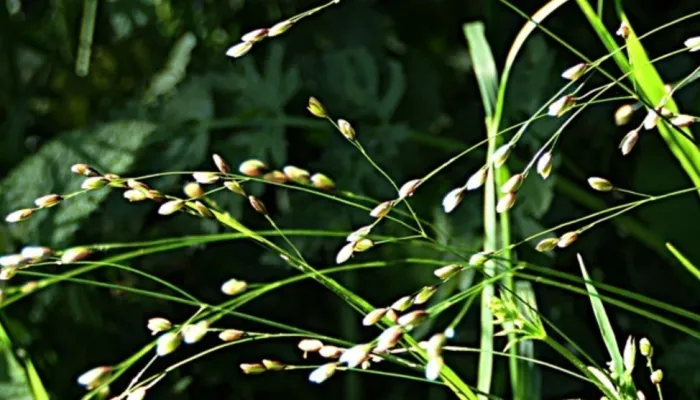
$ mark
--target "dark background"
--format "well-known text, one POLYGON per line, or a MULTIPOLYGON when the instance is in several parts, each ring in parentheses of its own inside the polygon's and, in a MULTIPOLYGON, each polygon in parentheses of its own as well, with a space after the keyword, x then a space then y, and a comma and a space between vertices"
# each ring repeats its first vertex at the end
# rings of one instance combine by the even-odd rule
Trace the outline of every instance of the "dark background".
MULTIPOLYGON (((247 56, 235 61, 223 55, 242 33, 286 19, 320 3, 303 0, 160 1, 171 6, 170 16, 159 14, 150 0, 99 1, 90 75, 78 78, 74 69, 82 9, 82 1, 21 1, 22 12, 12 15, 0 6, 0 212, 26 207, 40 194, 75 191, 81 180, 68 172, 74 162, 87 162, 123 175, 211 168, 210 153, 220 153, 233 165, 253 156, 278 167, 291 164, 330 175, 340 188, 380 199, 391 198, 392 189, 335 130, 304 111, 309 95, 321 99, 334 116, 353 121, 360 141, 398 183, 427 173, 452 156, 485 137, 481 102, 462 30, 464 22, 482 21, 500 71, 512 40, 525 21, 497 0, 346 0, 300 23, 282 36, 257 44, 247 56), (168 58, 177 41, 190 31, 198 42, 191 54, 168 58), (165 82, 169 69, 185 66, 187 73, 176 86, 165 82)), ((16 344, 29 354, 53 399, 78 398, 83 392, 74 379, 91 366, 121 362, 151 339, 144 323, 152 315, 183 321, 195 310, 184 306, 83 285, 61 283, 2 310, 1 320, 16 344)), ((629 127, 616 127, 612 115, 624 101, 590 107, 566 129, 557 147, 555 173, 548 181, 532 178, 512 214, 516 239, 594 212, 596 206, 634 200, 590 191, 584 178, 605 176, 623 188, 659 194, 691 185, 656 132, 645 133, 632 154, 623 158, 616 146, 629 127)), ((517 258, 578 275, 575 252, 582 252, 595 279, 696 311, 699 301, 697 281, 663 251, 663 241, 671 241, 692 260, 700 260, 697 236, 700 216, 697 198, 693 194, 644 207, 630 216, 641 225, 650 241, 642 242, 616 222, 605 223, 583 235, 575 245, 553 257, 536 253, 530 243, 517 248, 517 258)), ((269 357, 292 363, 303 363, 293 340, 237 346, 176 371, 149 393, 149 398, 186 399, 338 398, 351 399, 451 398, 447 388, 362 374, 339 374, 321 387, 308 383, 306 371, 243 376, 237 364, 269 357)), ((9 253, 29 243, 60 248, 77 244, 127 242, 224 231, 214 223, 181 215, 169 218, 157 217, 154 204, 127 204, 118 193, 101 192, 43 212, 18 227, 0 226, 0 252, 9 253)), ((252 282, 269 282, 295 273, 276 257, 247 242, 228 242, 135 259, 129 265, 168 280, 207 301, 220 302, 219 283, 232 276, 252 282)), ((238 310, 351 341, 371 339, 377 331, 359 328, 359 316, 319 285, 304 281, 263 297, 238 310)), ((560 72, 581 60, 548 36, 532 34, 510 78, 503 127, 525 120, 564 84, 560 72)), ((698 399, 700 344, 686 335, 608 305, 620 343, 629 335, 649 337, 656 346, 657 364, 664 369, 666 399, 698 399)), ((473 194, 447 218, 440 209, 441 197, 483 164, 483 151, 476 151, 431 180, 411 201, 420 215, 449 232, 450 243, 476 250, 482 243, 482 196, 473 194)), ((364 213, 315 196, 272 187, 256 186, 252 190, 264 199, 281 228, 352 230, 369 222, 364 213)), ((536 284, 539 310, 602 364, 607 356, 586 297, 536 284)), ((404 265, 387 269, 344 274, 339 280, 374 304, 385 304, 433 280, 427 267, 404 265)), ((545 26, 593 60, 606 52, 573 0, 546 21, 545 26)), ((699 9, 697 0, 677 1, 624 1, 625 9, 638 34, 699 9)), ((543 368, 543 399, 599 398, 593 387, 543 368)), ((652 58, 679 48, 686 38, 699 34, 697 19, 690 19, 643 41, 652 58)), ((545 119, 527 131, 510 162, 512 170, 523 165, 556 129, 560 120, 545 119)), ((333 238, 297 238, 293 240, 315 266, 331 265, 340 241, 333 238)), ((658 63, 657 68, 668 82, 680 80, 696 67, 700 53, 686 53, 658 63)), ((421 247, 406 244, 379 247, 357 260, 444 256, 421 247)), ((153 282, 113 269, 102 269, 88 278, 158 291, 153 282)), ((264 220, 235 196, 225 196, 219 202, 250 226, 268 230, 264 220)), ((477 306, 458 331, 455 343, 478 347, 477 306)), ((446 359, 469 382, 475 382, 477 355, 458 355, 446 359)), ((693 84, 675 96, 684 112, 698 114, 698 89, 693 84)), ((497 358, 493 392, 508 399, 507 362, 497 358)), ((267 332, 273 329, 228 317, 219 325, 267 332)), ((155 186, 175 194, 188 179, 171 176, 155 186)), ((648 397, 654 391, 640 362, 635 378, 648 397)), ((619 26, 611 2, 606 2, 604 21, 613 32, 619 26)), ((545 348, 537 346, 538 358, 571 367, 545 348)), ((514 1, 525 13, 532 14, 544 1, 514 1)), ((439 317, 432 327, 440 330, 451 319, 439 317)), ((405 234, 385 223, 382 233, 405 234)), ((198 349, 217 343, 213 334, 198 349)), ((130 378, 124 378, 113 388, 117 392, 130 378)), ((13 286, 31 278, 18 277, 13 286)))

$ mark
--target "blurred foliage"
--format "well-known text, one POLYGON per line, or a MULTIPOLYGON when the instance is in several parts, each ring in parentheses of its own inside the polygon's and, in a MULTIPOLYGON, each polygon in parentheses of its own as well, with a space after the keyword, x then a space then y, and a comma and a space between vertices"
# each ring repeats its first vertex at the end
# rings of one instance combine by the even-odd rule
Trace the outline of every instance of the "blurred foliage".
MULTIPOLYGON (((524 20, 497 1, 417 0, 388 1, 348 0, 300 23, 280 37, 261 43, 242 59, 228 59, 223 53, 245 32, 283 20, 319 4, 309 0, 225 1, 116 0, 99 2, 88 76, 78 77, 74 71, 83 2, 75 0, 30 1, 7 0, 0 11, 0 215, 25 205, 41 194, 76 190, 80 180, 68 173, 71 163, 88 162, 104 172, 131 175, 210 168, 210 153, 223 154, 232 164, 254 157, 278 167, 291 164, 330 175, 342 189, 376 198, 392 196, 392 188, 336 131, 304 112, 307 97, 316 96, 336 115, 352 121, 367 152, 398 182, 421 176, 468 146, 485 138, 481 104, 460 24, 481 19, 499 64, 524 20)), ((192 311, 166 302, 75 284, 60 284, 40 292, 2 311, 1 320, 17 348, 30 355, 53 399, 77 398, 82 392, 75 382, 79 373, 98 364, 119 362, 149 338, 144 322, 153 315, 182 320, 192 311)), ((584 177, 598 175, 638 191, 660 193, 688 186, 688 180, 657 136, 644 137, 634 154, 622 160, 616 146, 626 130, 613 125, 615 103, 592 107, 563 133, 552 180, 528 179, 513 214, 516 240, 589 213, 577 192, 563 190, 558 180, 568 180, 588 193, 584 177)), ((294 372, 243 377, 237 364, 267 357, 293 362, 301 360, 292 342, 244 345, 180 369, 149 393, 149 399, 347 398, 352 399, 450 398, 449 392, 426 385, 365 375, 311 387, 305 374, 294 372)), ((72 244, 129 241, 220 232, 218 224, 185 216, 158 218, 152 204, 129 204, 116 193, 101 191, 75 199, 17 226, 0 225, 0 253, 13 252, 23 245, 38 244, 61 248, 72 244)), ((700 310, 697 286, 681 267, 608 223, 581 238, 575 250, 585 253, 593 278, 690 309, 700 310)), ((232 276, 260 283, 293 274, 279 258, 246 243, 227 242, 136 259, 129 265, 173 282, 206 301, 218 299, 219 283, 232 276)), ((299 283, 252 303, 244 311, 307 329, 355 340, 369 337, 336 297, 311 283, 299 283)), ((503 127, 528 119, 561 85, 560 70, 580 61, 548 36, 535 33, 515 66, 507 97, 503 127)), ((429 182, 412 200, 419 214, 441 229, 440 241, 472 250, 481 246, 481 196, 471 194, 450 217, 440 212, 440 198, 484 162, 478 150, 429 182)), ((667 328, 611 307, 609 312, 618 332, 651 338, 666 370, 667 398, 698 399, 700 343, 667 328)), ((364 214, 309 194, 258 185, 252 191, 264 199, 281 228, 351 230, 367 222, 364 214)), ((700 221, 697 197, 689 196, 644 207, 635 217, 663 240, 673 242, 692 260, 700 260, 697 232, 700 221)), ((586 298, 535 284, 540 311, 602 363, 605 354, 586 298)), ((387 270, 348 273, 340 281, 377 305, 427 283, 427 269, 404 264, 387 270)), ((547 27, 593 59, 605 51, 572 3, 546 22, 547 27)), ((697 9, 697 0, 679 0, 673 5, 649 1, 626 1, 627 12, 640 33, 697 9)), ((11 349, 0 347, 0 399, 31 398, 11 349)), ((594 389, 544 369, 542 395, 548 399, 594 396, 594 389)), ((526 163, 560 123, 556 120, 534 122, 515 153, 514 162, 526 163)), ((645 42, 652 57, 660 55, 696 32, 694 20, 663 31, 645 42)), ((336 239, 292 238, 314 265, 330 265, 339 244, 336 239)), ((576 274, 572 250, 548 257, 521 246, 518 257, 576 274)), ((371 253, 371 258, 392 259, 415 256, 450 259, 425 248, 396 244, 371 253)), ((267 229, 266 224, 236 197, 223 195, 214 199, 253 228, 267 229)), ((697 56, 680 55, 657 65, 669 82, 682 78, 698 62, 697 56)), ((115 270, 98 270, 90 278, 155 291, 153 282, 115 270)), ((473 346, 478 340, 477 317, 471 314, 457 331, 456 341, 473 346)), ((459 355, 451 364, 470 381, 475 375, 476 357, 459 355)), ((694 85, 678 94, 679 103, 697 114, 698 91, 694 85)), ((155 186, 165 192, 178 192, 186 181, 174 176, 158 180, 155 186)), ((496 392, 507 391, 506 360, 496 363, 496 392)), ((223 324, 236 328, 266 329, 232 317, 223 324)), ((542 4, 540 0, 522 0, 516 5, 530 14, 542 4)), ((602 197, 610 206, 630 199, 602 197)), ((559 362, 543 348, 538 358, 559 362)), ((609 11, 604 19, 611 28, 618 24, 609 11)), ((469 286, 469 275, 459 284, 469 286)))

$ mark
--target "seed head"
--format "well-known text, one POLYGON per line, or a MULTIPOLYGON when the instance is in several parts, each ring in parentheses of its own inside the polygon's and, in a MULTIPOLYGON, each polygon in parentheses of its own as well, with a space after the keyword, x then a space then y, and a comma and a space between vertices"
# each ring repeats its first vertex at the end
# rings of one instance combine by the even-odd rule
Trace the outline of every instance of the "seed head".
POLYGON ((603 192, 607 192, 612 191, 614 187, 611 182, 606 179, 598 177, 588 177, 588 183, 590 187, 597 191, 603 192))
POLYGON ((471 191, 469 190, 474 190, 480 188, 485 182, 487 177, 488 171, 488 166, 483 166, 469 177, 466 184, 466 190, 471 191))
POLYGON ((375 324, 381 320, 386 314, 387 310, 386 308, 378 308, 371 311, 363 318, 362 323, 365 326, 370 326, 375 324))
POLYGON ((266 367, 261 363, 244 363, 240 364, 240 366, 241 370, 246 374, 251 375, 260 374, 267 371, 266 367))
POLYGON ((511 142, 503 145, 494 151, 493 155, 493 159, 494 165, 497 169, 506 162, 512 151, 514 146, 511 142))
POLYGON ((251 177, 257 177, 262 175, 269 170, 266 164, 259 160, 255 159, 251 159, 243 162, 239 167, 239 171, 244 175, 251 177))
POLYGON ((560 98, 550 105, 548 111, 548 115, 555 117, 559 117, 563 115, 573 107, 576 103, 576 99, 572 96, 567 95, 560 98))
POLYGON ((311 182, 315 188, 327 191, 332 191, 336 186, 334 181, 327 176, 320 173, 316 173, 311 176, 311 182))
POLYGON ((354 242, 353 251, 356 252, 363 252, 369 249, 374 246, 374 244, 370 239, 364 238, 362 238, 354 242))
POLYGON ((347 121, 343 119, 339 119, 337 123, 340 131, 342 133, 345 138, 351 141, 355 140, 356 136, 356 133, 354 129, 351 124, 347 121))
POLYGON ((399 199, 403 199, 409 197, 413 195, 415 191, 421 183, 421 179, 414 179, 409 181, 402 185, 399 191, 399 199))
POLYGON ((263 215, 267 215, 267 210, 262 201, 253 196, 248 196, 248 199, 250 204, 253 208, 254 210, 263 215))
POLYGON ((414 300, 414 304, 418 305, 426 303, 438 290, 438 285, 430 285, 422 288, 415 296, 414 300))
POLYGON ((276 24, 271 27, 268 32, 268 37, 274 37, 282 34, 291 28, 294 24, 291 20, 287 20, 276 24))
POLYGON ((71 171, 75 174, 90 177, 99 175, 92 167, 86 164, 75 164, 71 167, 71 171))
POLYGON ((92 254, 92 250, 86 247, 75 247, 67 250, 62 253, 61 258, 61 264, 67 264, 80 261, 92 254))
POLYGON ((653 371, 650 377, 651 382, 656 385, 660 384, 662 382, 663 378, 663 371, 660 369, 656 369, 658 370, 653 371))
POLYGON ((199 183, 195 182, 191 182, 184 185, 183 191, 189 199, 198 199, 204 197, 205 193, 204 189, 203 189, 199 183))
POLYGON ((78 377, 78 384, 82 386, 86 387, 86 389, 91 390, 101 385, 108 380, 112 372, 112 368, 108 366, 101 366, 92 369, 84 373, 78 377))
POLYGON ((237 58, 241 57, 247 53, 252 49, 253 43, 244 41, 237 44, 231 47, 226 51, 226 55, 233 58, 237 58))
POLYGON ((428 319, 429 315, 426 311, 422 310, 416 310, 411 312, 410 312, 399 317, 397 323, 407 329, 411 329, 416 326, 428 319))
POLYGON ((635 110, 634 104, 626 104, 616 109, 614 116, 615 124, 618 126, 623 126, 629 122, 635 110))
POLYGON ((308 184, 310 181, 310 175, 309 171, 290 165, 283 168, 284 173, 291 181, 302 184, 308 184))
POLYGON ((691 125, 696 121, 696 117, 690 115, 684 114, 680 114, 671 119, 671 122, 674 126, 679 127, 686 127, 691 125))
POLYGON ((553 166, 553 157, 551 152, 544 152, 538 160, 536 169, 538 174, 544 179, 546 179, 550 176, 553 166))
POLYGON ((347 364, 348 368, 355 368, 367 360, 372 349, 372 346, 369 344, 361 344, 354 346, 344 352, 340 357, 339 362, 347 364))
POLYGON ((557 244, 559 248, 565 248, 569 246, 575 242, 578 238, 580 234, 576 231, 571 231, 562 235, 559 239, 557 244))
POLYGON ((204 337, 207 332, 210 325, 208 321, 204 320, 198 322, 194 324, 189 324, 182 327, 182 334, 184 342, 188 344, 193 344, 198 342, 204 337))
POLYGON ((341 264, 347 261, 353 255, 355 242, 351 242, 343 246, 336 256, 336 264, 341 264))
POLYGON ((503 213, 511 209, 515 203, 516 199, 516 193, 510 192, 501 197, 498 202, 496 206, 496 211, 499 213, 503 213))
POLYGON ((224 341, 225 342, 229 342, 237 340, 241 338, 244 334, 242 331, 234 329, 227 329, 221 332, 220 332, 218 336, 220 340, 224 341))
POLYGON ((174 213, 180 210, 184 207, 185 203, 183 200, 171 200, 164 203, 160 206, 158 210, 158 214, 166 216, 174 213))
POLYGON ((689 49, 690 52, 700 51, 700 36, 696 36, 698 37, 692 37, 684 41, 684 45, 689 49))
POLYGON ((639 342, 639 348, 640 354, 647 358, 652 356, 653 354, 653 347, 650 342, 647 338, 642 338, 639 342))
POLYGON ((196 182, 203 184, 211 184, 217 182, 220 178, 218 174, 214 172, 210 172, 206 171, 204 172, 194 172, 193 174, 193 178, 194 178, 196 182))
POLYGON ((536 245, 535 249, 539 252, 547 252, 552 250, 557 247, 559 240, 558 238, 547 238, 542 240, 536 245))
POLYGON ((13 212, 7 215, 5 219, 7 223, 15 223, 27 220, 33 215, 35 209, 21 209, 13 212))
POLYGON ((586 63, 579 63, 565 70, 562 74, 562 78, 569 80, 574 81, 578 79, 587 72, 588 64, 586 63))
POLYGON ((240 184, 236 181, 227 181, 223 183, 225 187, 232 192, 241 195, 246 196, 246 194, 244 190, 240 184))
POLYGON ((450 264, 452 265, 447 265, 434 270, 434 275, 440 279, 444 281, 449 279, 455 275, 463 270, 462 266, 458 264, 450 264))
POLYGON ((59 204, 62 199, 62 196, 57 194, 50 194, 38 198, 34 201, 35 205, 40 208, 49 208, 59 204))
POLYGON ((637 142, 639 138, 639 134, 638 130, 632 130, 624 136, 619 146, 622 154, 625 155, 629 154, 632 150, 637 142))
POLYGON ((337 363, 328 363, 321 366, 316 369, 309 375, 309 379, 311 382, 319 384, 322 383, 331 377, 335 372, 337 368, 337 363))
POLYGON ((31 262, 38 262, 44 260, 49 257, 53 254, 53 250, 48 247, 38 246, 27 246, 22 249, 20 255, 25 259, 31 262))
POLYGON ((93 190, 101 188, 107 185, 108 181, 109 182, 106 178, 97 176, 99 177, 90 177, 84 180, 82 184, 81 183, 81 188, 85 190, 93 190))
POLYGON ((398 325, 393 325, 382 332, 378 338, 377 344, 375 350, 378 353, 387 351, 393 348, 399 342, 403 335, 403 328, 398 325))
POLYGON ((156 317, 148 320, 147 327, 152 333, 154 335, 158 333, 170 330, 172 327, 172 323, 168 320, 164 318, 156 317))
POLYGON ((623 21, 620 26, 616 32, 616 34, 626 40, 629 37, 631 30, 628 24, 624 21, 623 21))
POLYGON ((524 180, 524 175, 521 173, 512 175, 502 186, 501 189, 502 193, 506 193, 516 192, 521 186, 524 180))
POLYGON ((233 296, 237 295, 246 291, 248 287, 247 282, 240 280, 234 279, 230 279, 223 283, 221 287, 221 291, 225 294, 229 296, 233 296))
POLYGON ((148 198, 146 194, 142 191, 130 189, 125 191, 124 190, 123 197, 130 202, 135 202, 142 201, 148 198))
POLYGON ((249 42, 253 43, 258 42, 262 40, 268 36, 268 29, 262 28, 260 28, 252 31, 242 36, 241 40, 244 42, 249 42))
POLYGON ((393 202, 391 201, 386 201, 377 205, 372 211, 371 209, 370 216, 371 216, 375 218, 382 218, 388 214, 393 206, 393 202))
POLYGON ((330 345, 325 345, 319 349, 318 352, 321 357, 329 359, 336 359, 340 357, 344 351, 344 350, 336 346, 330 345))
POLYGON ((263 180, 279 184, 283 184, 288 182, 289 180, 288 176, 283 173, 282 171, 274 170, 263 175, 263 180))
POLYGON ((443 198, 442 205, 445 213, 449 213, 453 211, 461 202, 463 200, 465 188, 458 188, 451 191, 443 198))
POLYGON ((180 333, 172 332, 167 332, 160 336, 157 341, 156 351, 157 355, 162 357, 167 355, 175 351, 180 345, 182 341, 182 336, 180 333))
POLYGON ((391 308, 399 312, 403 312, 404 311, 413 305, 415 299, 411 296, 403 296, 395 301, 391 306, 391 308))
POLYGON ((431 357, 426 365, 425 373, 426 379, 430 380, 434 380, 438 378, 440 374, 441 370, 444 365, 444 361, 441 355, 436 357, 431 357))
POLYGON ((127 400, 142 400, 146 397, 147 391, 145 387, 139 387, 130 392, 126 399, 127 400))
POLYGON ((308 102, 307 109, 311 114, 315 116, 320 118, 324 118, 328 117, 327 111, 323 105, 319 100, 314 97, 310 97, 308 102))

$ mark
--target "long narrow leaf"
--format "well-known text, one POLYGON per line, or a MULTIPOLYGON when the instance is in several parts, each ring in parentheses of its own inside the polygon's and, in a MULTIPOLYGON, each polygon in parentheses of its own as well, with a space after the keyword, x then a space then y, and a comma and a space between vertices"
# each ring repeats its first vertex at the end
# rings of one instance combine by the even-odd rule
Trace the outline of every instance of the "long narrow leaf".
MULTIPOLYGON (((524 358, 518 360, 519 384, 517 387, 518 392, 513 393, 513 399, 527 399, 536 400, 541 398, 541 374, 540 367, 536 364, 525 359, 536 360, 534 342, 531 340, 523 340, 518 343, 518 354, 524 358)), ((524 281, 520 281, 515 284, 515 293, 522 302, 518 302, 519 309, 523 314, 528 316, 537 314, 537 304, 534 290, 531 282, 524 281)))
POLYGON ((679 262, 692 274, 700 281, 700 270, 695 266, 679 251, 670 243, 666 243, 666 246, 668 249, 679 262))

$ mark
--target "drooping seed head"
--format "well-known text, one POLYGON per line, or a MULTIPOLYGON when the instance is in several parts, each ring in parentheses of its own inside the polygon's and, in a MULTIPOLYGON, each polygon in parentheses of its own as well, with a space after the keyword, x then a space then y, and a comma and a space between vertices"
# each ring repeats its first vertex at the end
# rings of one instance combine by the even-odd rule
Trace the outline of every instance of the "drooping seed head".
POLYGON ((499 213, 503 213, 511 209, 515 203, 517 196, 515 192, 510 192, 501 197, 498 202, 496 206, 496 211, 499 213))
POLYGON ((413 305, 414 301, 414 300, 413 296, 403 296, 395 301, 390 307, 390 308, 399 312, 403 312, 404 311, 413 305))
POLYGON ((430 285, 424 287, 415 295, 414 300, 414 304, 418 305, 426 303, 438 290, 438 285, 430 285))
POLYGON ((413 179, 403 184, 399 190, 399 199, 404 199, 413 195, 415 191, 421 183, 421 179, 413 179))
POLYGON ((268 29, 264 28, 259 28, 261 29, 256 29, 247 33, 242 36, 241 40, 244 42, 249 42, 253 43, 258 42, 262 40, 268 36, 268 29))
POLYGON ((206 194, 204 190, 199 183, 195 182, 191 182, 184 185, 183 191, 189 199, 198 199, 202 198, 206 194))
POLYGON ((535 249, 539 252, 547 252, 552 250, 557 247, 559 240, 558 238, 547 238, 542 240, 536 245, 535 249))
POLYGON ((553 157, 551 152, 545 152, 539 158, 536 166, 537 172, 543 179, 547 179, 550 175, 553 167, 553 157))
POLYGON ((6 216, 5 220, 9 223, 15 223, 27 220, 32 216, 35 210, 27 208, 28 209, 22 209, 12 212, 6 216))
POLYGON ((323 383, 333 375, 337 369, 337 363, 328 363, 319 367, 313 371, 309 376, 309 381, 318 384, 323 383))
POLYGON ((92 250, 86 247, 75 247, 67 250, 62 253, 61 258, 61 264, 67 264, 80 261, 86 258, 92 254, 92 250))
POLYGON ((164 203, 160 206, 158 210, 158 214, 166 216, 173 214, 178 211, 179 211, 185 206, 185 202, 182 200, 171 200, 164 203))
POLYGON ((269 169, 265 163, 259 160, 255 159, 251 159, 243 162, 239 167, 239 171, 244 175, 251 177, 258 177, 266 173, 269 169))
POLYGON ((221 332, 220 332, 218 336, 220 340, 224 341, 225 342, 229 342, 237 340, 241 338, 244 334, 244 332, 239 330, 233 329, 227 329, 221 332))
POLYGON ((260 374, 266 372, 267 370, 265 366, 261 363, 242 363, 239 367, 245 374, 250 375, 260 374))
POLYGON ((311 176, 311 183, 315 188, 327 191, 332 191, 336 186, 334 181, 327 176, 320 173, 316 173, 311 176))
POLYGON ((393 206, 394 205, 392 201, 385 201, 376 206, 372 211, 371 209, 370 216, 371 216, 375 218, 382 218, 388 214, 393 206))
POLYGON ((274 37, 282 34, 291 28, 294 24, 295 23, 289 20, 285 20, 274 25, 268 30, 268 37, 274 37))
POLYGON ((635 110, 634 104, 626 104, 619 107, 615 112, 614 116, 615 124, 618 126, 622 126, 627 124, 630 120, 635 110))
POLYGON ((382 332, 378 338, 376 347, 375 348, 375 352, 384 352, 389 350, 396 346, 402 337, 403 335, 403 329, 400 325, 395 325, 388 328, 382 332))
POLYGON ((572 96, 567 95, 560 98, 550 105, 548 109, 548 115, 555 117, 559 117, 563 115, 571 109, 576 103, 576 99, 572 96))
POLYGON ((263 202, 254 196, 250 195, 252 196, 248 196, 248 199, 250 204, 254 210, 263 215, 267 215, 267 211, 265 206, 263 202))
POLYGON ((599 177, 591 177, 587 180, 590 187, 597 191, 604 192, 608 192, 613 190, 614 188, 613 184, 609 180, 599 177))
POLYGON ((246 194, 244 190, 240 184, 236 181, 226 181, 225 183, 224 181, 224 186, 230 191, 237 194, 244 196, 246 196, 246 194))
POLYGON ((307 110, 313 115, 320 118, 326 118, 328 115, 326 109, 320 101, 314 97, 310 97, 308 101, 307 110))
POLYGON ((504 193, 516 192, 521 186, 524 180, 524 175, 520 173, 512 175, 501 187, 501 192, 504 193))
POLYGON ((226 51, 226 55, 233 58, 237 58, 241 57, 249 52, 253 48, 253 43, 244 41, 232 46, 226 51))
POLYGON ((170 330, 172 327, 172 323, 168 320, 164 318, 158 317, 150 318, 147 323, 147 328, 151 331, 153 335, 166 331, 170 330))
POLYGON ((457 274, 463 270, 463 266, 456 264, 452 264, 441 267, 437 269, 433 272, 435 276, 444 281, 449 279, 457 274))
POLYGON ((355 243, 351 242, 352 243, 348 243, 342 247, 336 256, 336 264, 341 264, 345 262, 352 257, 354 251, 354 247, 355 243))
POLYGON ((42 246, 27 246, 22 249, 20 253, 21 256, 28 261, 33 262, 37 262, 45 260, 53 254, 53 250, 51 248, 42 246))
POLYGON ((106 178, 97 176, 99 177, 90 177, 84 180, 81 185, 81 188, 85 190, 95 190, 105 186, 110 182, 106 178))
POLYGON ((78 384, 85 387, 86 389, 91 390, 101 385, 107 381, 110 377, 112 372, 112 368, 108 366, 101 366, 92 369, 84 373, 78 377, 78 384))
POLYGON ((285 166, 283 169, 284 174, 292 181, 297 183, 304 184, 308 184, 310 181, 310 175, 309 171, 290 165, 291 166, 285 166))
POLYGON ((172 353, 179 347, 182 341, 182 334, 175 332, 167 332, 162 335, 157 339, 156 352, 158 356, 162 357, 172 353))
POLYGON ((381 320, 386 314, 387 310, 386 308, 378 308, 371 311, 363 318, 362 323, 365 326, 370 326, 375 324, 381 320))
POLYGON ((62 196, 57 194, 47 194, 49 195, 42 196, 34 200, 35 205, 40 208, 49 208, 59 204, 62 199, 62 196))
POLYGON ((565 70, 562 74, 562 78, 573 81, 577 80, 587 72, 588 64, 586 63, 579 63, 565 70))
POLYGON ((569 246, 575 242, 578 238, 580 234, 576 231, 571 231, 564 234, 560 237, 558 242, 557 244, 559 248, 565 248, 569 246))
POLYGON ((463 200, 464 194, 465 189, 461 188, 458 188, 451 191, 443 198, 442 203, 443 208, 445 213, 449 213, 453 211, 461 202, 463 200))
POLYGON ((193 344, 198 342, 205 336, 208 331, 210 324, 208 321, 204 320, 198 322, 194 324, 189 324, 182 327, 182 331, 183 341, 187 344, 193 344))
POLYGON ((343 119, 339 119, 337 122, 338 127, 341 133, 347 139, 351 141, 355 140, 356 136, 356 133, 354 129, 351 124, 347 121, 343 119))
POLYGON ((347 364, 348 368, 355 368, 367 360, 372 349, 372 346, 369 344, 361 344, 354 346, 344 352, 340 357, 339 362, 347 364))
POLYGON ((514 145, 510 142, 497 148, 493 154, 493 162, 495 167, 498 168, 503 165, 504 165, 507 160, 512 152, 514 145))
POLYGON ((700 51, 700 36, 696 36, 698 37, 692 37, 684 41, 684 45, 689 49, 690 52, 700 51))
POLYGON ((234 296, 244 292, 247 290, 248 286, 247 282, 242 280, 230 279, 223 283, 221 287, 221 291, 225 294, 229 296, 234 296))
POLYGON ((637 142, 639 138, 639 134, 638 130, 632 130, 624 136, 619 146, 622 154, 625 155, 629 154, 632 150, 637 142))
POLYGON ((477 189, 484 185, 488 174, 488 166, 483 166, 470 176, 467 181, 465 186, 468 191, 477 189))

